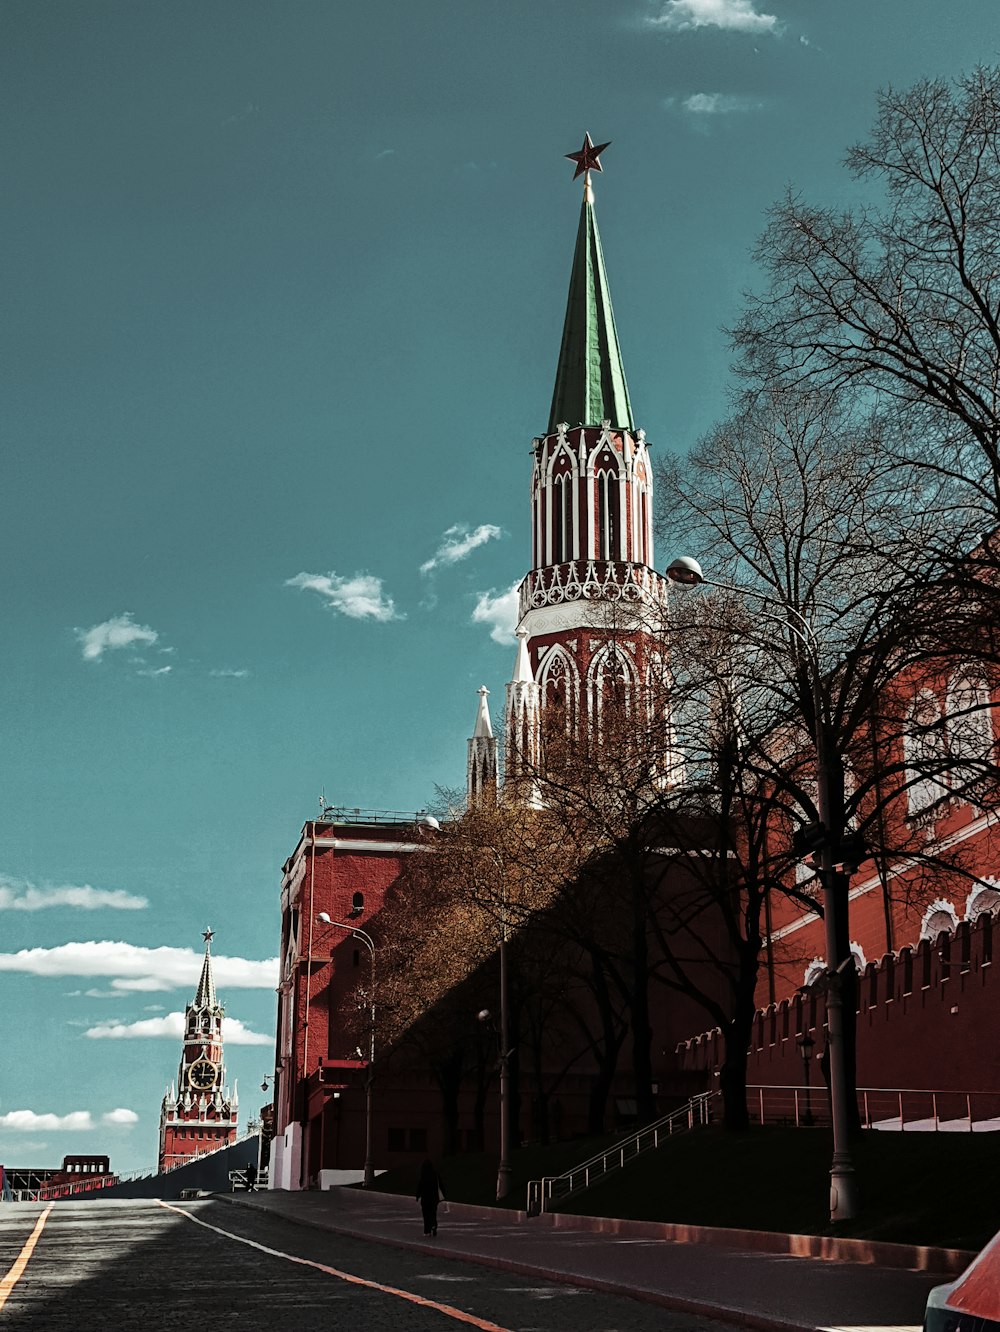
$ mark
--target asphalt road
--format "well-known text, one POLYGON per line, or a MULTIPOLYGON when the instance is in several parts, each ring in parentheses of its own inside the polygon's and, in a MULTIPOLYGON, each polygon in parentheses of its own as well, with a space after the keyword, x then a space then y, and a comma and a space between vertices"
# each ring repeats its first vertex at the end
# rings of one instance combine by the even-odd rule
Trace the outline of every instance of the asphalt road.
POLYGON ((477 1266, 307 1229, 276 1217, 207 1200, 167 1206, 151 1201, 61 1203, 52 1208, 19 1277, 12 1283, 23 1249, 45 1208, 36 1204, 0 1205, 0 1328, 7 1332, 176 1332, 177 1326, 299 1332, 462 1332, 466 1327, 491 1332, 724 1332, 720 1324, 623 1298, 522 1278, 477 1266))

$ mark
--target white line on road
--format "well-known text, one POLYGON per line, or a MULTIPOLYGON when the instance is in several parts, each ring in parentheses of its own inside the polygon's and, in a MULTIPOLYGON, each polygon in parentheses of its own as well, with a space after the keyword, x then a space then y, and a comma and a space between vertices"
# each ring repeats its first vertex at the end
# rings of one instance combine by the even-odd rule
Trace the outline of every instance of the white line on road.
POLYGON ((38 1241, 45 1224, 54 1204, 50 1203, 39 1217, 31 1234, 28 1238, 14 1263, 7 1273, 0 1281, 0 1310, 2 1310, 10 1295, 23 1273, 38 1241))
POLYGON ((218 1234, 262 1252, 301 1265, 309 1267, 346 1282, 381 1292, 406 1300, 416 1305, 432 1309, 456 1320, 470 1325, 484 1332, 508 1332, 504 1328, 459 1309, 421 1296, 338 1270, 332 1267, 274 1249, 208 1223, 186 1211, 158 1199, 161 1206, 181 1216, 218 1234))

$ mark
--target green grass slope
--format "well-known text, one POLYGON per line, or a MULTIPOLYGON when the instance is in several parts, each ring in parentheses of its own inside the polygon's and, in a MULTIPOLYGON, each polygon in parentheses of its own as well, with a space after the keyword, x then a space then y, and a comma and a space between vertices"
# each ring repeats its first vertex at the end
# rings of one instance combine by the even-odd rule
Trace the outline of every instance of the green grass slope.
MULTIPOLYGON (((862 1210, 855 1222, 831 1226, 828 1219, 831 1137, 828 1130, 758 1127, 737 1135, 712 1127, 677 1136, 590 1190, 570 1200, 559 1210, 587 1215, 809 1234, 836 1234, 883 1241, 978 1249, 1000 1228, 1000 1134, 969 1134, 864 1132, 853 1145, 862 1210)), ((525 1147, 512 1154, 512 1188, 507 1206, 524 1208, 528 1179, 559 1174, 608 1146, 613 1139, 525 1147)), ((447 1158, 439 1164, 448 1197, 454 1201, 495 1205, 496 1157, 485 1154, 447 1158)), ((376 1187, 391 1192, 413 1194, 417 1165, 382 1174, 376 1187)))

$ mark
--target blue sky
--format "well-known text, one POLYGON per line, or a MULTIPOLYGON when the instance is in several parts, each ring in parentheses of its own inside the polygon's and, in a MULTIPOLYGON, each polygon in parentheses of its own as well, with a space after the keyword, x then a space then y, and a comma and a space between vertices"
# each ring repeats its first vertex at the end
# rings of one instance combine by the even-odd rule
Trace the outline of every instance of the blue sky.
POLYGON ((566 160, 585 134, 611 142, 595 192, 633 408, 656 448, 685 451, 726 407, 729 356, 723 332, 756 276, 749 255, 766 207, 790 184, 817 202, 850 203, 858 194, 840 166, 845 147, 868 131, 878 87, 960 72, 998 57, 996 0, 621 0, 420 1, 272 0, 4 0, 0 88, 7 134, 2 288, 4 649, 0 655, 0 1009, 6 1017, 0 1083, 0 1162, 42 1165, 71 1150, 107 1150, 121 1170, 154 1161, 160 1096, 179 1059, 172 1018, 194 991, 204 925, 215 927, 219 988, 232 1020, 226 1059, 248 1113, 270 1060, 280 867, 322 792, 331 803, 408 810, 432 802, 435 785, 461 785, 480 683, 493 689, 495 714, 514 660, 502 599, 527 568, 529 444, 547 420, 581 192, 566 160))

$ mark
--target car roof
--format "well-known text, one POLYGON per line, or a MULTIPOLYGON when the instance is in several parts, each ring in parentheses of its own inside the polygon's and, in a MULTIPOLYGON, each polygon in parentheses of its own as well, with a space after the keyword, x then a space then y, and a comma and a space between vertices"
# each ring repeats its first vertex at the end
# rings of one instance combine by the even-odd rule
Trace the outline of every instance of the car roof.
POLYGON ((982 1251, 966 1271, 954 1284, 948 1294, 946 1307, 950 1310, 969 1313, 981 1317, 1000 1321, 1000 1235, 998 1233, 982 1251))

